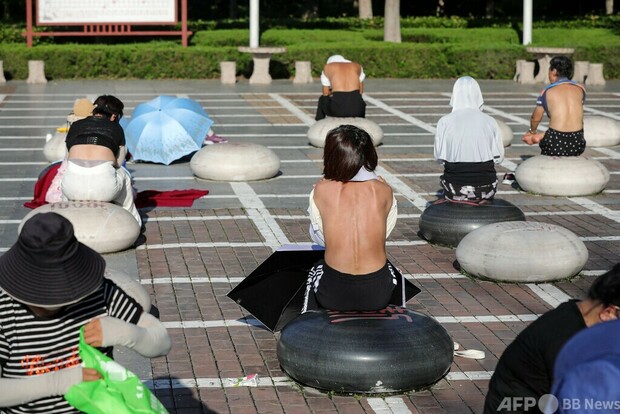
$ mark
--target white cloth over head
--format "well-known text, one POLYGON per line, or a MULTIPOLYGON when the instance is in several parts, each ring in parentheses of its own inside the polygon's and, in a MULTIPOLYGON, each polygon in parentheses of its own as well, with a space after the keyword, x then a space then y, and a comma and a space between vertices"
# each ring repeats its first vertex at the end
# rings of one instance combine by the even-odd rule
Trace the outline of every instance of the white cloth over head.
POLYGON ((499 126, 495 119, 489 115, 482 112, 483 99, 479 85, 473 78, 466 76, 458 79, 455 83, 450 103, 453 109, 451 113, 442 117, 437 125, 434 147, 434 157, 441 162, 484 162, 492 160, 496 163, 501 163, 504 158, 504 147, 499 126))
MULTIPOLYGON (((326 64, 335 63, 351 63, 351 61, 345 58, 341 55, 331 55, 327 60, 326 64)), ((331 87, 331 83, 328 77, 322 72, 320 77, 321 81, 321 84, 326 87, 331 87)), ((360 66, 360 73, 359 80, 361 84, 365 79, 365 74, 362 67, 360 66)))
POLYGON ((481 110, 482 105, 484 103, 480 87, 476 80, 469 76, 465 76, 458 79, 454 84, 450 102, 450 106, 453 107, 452 112, 463 109, 477 109, 481 110))

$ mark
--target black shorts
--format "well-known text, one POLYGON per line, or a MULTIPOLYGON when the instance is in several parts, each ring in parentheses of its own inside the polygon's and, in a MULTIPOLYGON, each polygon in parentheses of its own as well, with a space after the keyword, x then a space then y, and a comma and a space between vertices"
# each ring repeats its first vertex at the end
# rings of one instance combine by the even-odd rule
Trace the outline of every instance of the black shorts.
POLYGON ((391 264, 386 262, 385 266, 375 272, 364 275, 353 275, 342 273, 328 266, 322 259, 315 264, 309 273, 306 289, 303 312, 320 308, 344 311, 367 311, 383 309, 390 303, 394 289, 397 284, 397 276, 391 264))
POLYGON ((327 116, 334 117, 365 117, 365 113, 366 105, 359 90, 347 92, 333 92, 331 96, 321 96, 319 99, 315 120, 321 120, 327 116))
POLYGON ((541 151, 541 155, 554 156, 578 156, 582 154, 586 147, 586 143, 583 130, 572 132, 563 132, 548 128, 539 144, 541 151))

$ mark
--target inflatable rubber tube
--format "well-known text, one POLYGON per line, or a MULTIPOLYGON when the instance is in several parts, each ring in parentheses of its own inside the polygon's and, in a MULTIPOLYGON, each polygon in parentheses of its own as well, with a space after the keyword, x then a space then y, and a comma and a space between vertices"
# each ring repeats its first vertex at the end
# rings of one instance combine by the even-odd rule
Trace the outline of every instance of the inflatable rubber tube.
POLYGON ((514 134, 511 128, 504 122, 496 118, 495 119, 498 124, 502 138, 503 146, 506 147, 510 146, 514 136, 514 134))
POLYGON ((118 270, 106 268, 104 275, 104 277, 112 281, 120 288, 140 304, 145 312, 149 312, 152 304, 150 295, 137 279, 135 279, 126 273, 118 270))
POLYGON ((275 152, 262 145, 250 143, 226 143, 206 146, 195 153, 190 162, 190 167, 194 175, 203 179, 219 181, 248 181, 268 179, 277 175, 280 167, 280 161, 275 152))
POLYGON ((526 221, 492 223, 474 231, 465 236, 456 249, 456 259, 465 273, 473 276, 496 281, 524 283, 553 281, 568 278, 578 274, 585 265, 589 256, 586 246, 574 233, 560 226, 545 223, 526 221))
POLYGON ((518 166, 515 172, 515 178, 521 188, 525 191, 537 194, 553 196, 582 196, 600 193, 606 186, 610 178, 609 172, 605 166, 599 162, 582 156, 576 157, 555 157, 539 155, 527 159, 518 166))
POLYGON ((327 311, 307 312, 288 323, 281 332, 277 345, 277 357, 284 372, 297 381, 308 386, 324 390, 350 393, 373 393, 396 392, 425 388, 435 383, 445 376, 450 369, 453 358, 453 341, 445 329, 434 319, 421 313, 391 305, 384 310, 373 312, 349 312, 327 311))
POLYGON ((601 116, 584 116, 584 139, 585 137, 587 147, 605 147, 620 145, 620 127, 619 122, 613 119, 601 116))
POLYGON ((313 124, 308 130, 307 134, 309 141, 313 146, 321 148, 325 146, 326 135, 332 130, 342 125, 352 125, 364 130, 369 134, 375 146, 379 145, 383 138, 383 131, 379 125, 372 121, 366 118, 354 117, 326 117, 313 124))
POLYGON ((507 221, 524 221, 525 217, 523 212, 516 206, 504 200, 496 198, 489 202, 476 206, 459 203, 446 202, 439 204, 433 204, 426 208, 419 219, 419 236, 432 243, 455 248, 467 234, 478 228, 491 223, 507 221))
POLYGON ((50 140, 45 143, 43 150, 44 156, 48 162, 53 162, 58 161, 64 159, 67 152, 65 138, 66 140, 67 133, 56 132, 50 140))
POLYGON ((133 215, 121 207, 115 204, 95 201, 69 201, 43 205, 33 210, 26 215, 18 227, 20 232, 24 222, 37 213, 54 212, 66 217, 73 225, 75 235, 78 240, 101 254, 121 251, 133 246, 140 234, 141 229, 133 215))

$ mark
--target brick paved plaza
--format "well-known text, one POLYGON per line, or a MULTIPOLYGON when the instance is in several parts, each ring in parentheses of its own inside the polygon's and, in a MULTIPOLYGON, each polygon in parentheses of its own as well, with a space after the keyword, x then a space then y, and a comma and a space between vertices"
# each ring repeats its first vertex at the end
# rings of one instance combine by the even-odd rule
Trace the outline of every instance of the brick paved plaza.
MULTIPOLYGON (((590 257, 582 273, 571 280, 547 284, 510 284, 471 280, 455 270, 455 249, 430 245, 417 235, 419 218, 427 202, 437 199, 441 167, 433 159, 434 128, 439 118, 450 111, 449 102, 453 81, 369 80, 366 85, 367 118, 379 124, 386 135, 378 149, 381 175, 392 185, 398 198, 399 220, 388 241, 388 258, 423 291, 409 302, 407 307, 435 317, 464 349, 483 350, 487 358, 475 360, 456 357, 447 377, 428 390, 388 396, 333 396, 293 383, 280 368, 276 355, 276 337, 225 295, 282 244, 310 244, 306 207, 311 186, 320 177, 322 150, 309 145, 306 133, 313 120, 320 84, 293 85, 291 81, 277 81, 269 86, 249 86, 247 81, 226 87, 215 81, 60 81, 37 86, 13 81, 0 88, 0 252, 6 251, 15 242, 19 223, 29 210, 21 205, 31 198, 38 173, 48 164, 42 153, 46 135, 62 125, 76 98, 112 94, 124 101, 128 116, 136 105, 162 94, 185 96, 199 101, 215 121, 214 131, 232 142, 251 142, 270 147, 281 159, 281 174, 270 180, 251 182, 213 182, 194 178, 187 162, 167 166, 144 163, 128 163, 138 190, 205 189, 210 193, 195 202, 193 208, 159 208, 142 210, 147 229, 134 250, 104 255, 110 267, 135 275, 149 292, 172 338, 174 347, 167 357, 146 360, 125 349, 116 350, 117 359, 142 377, 172 413, 424 413, 480 413, 489 378, 503 350, 532 319, 571 297, 582 297, 594 277, 617 263, 620 244, 620 148, 588 148, 584 154, 605 164, 612 176, 604 193, 586 197, 545 197, 523 193, 518 187, 500 184, 498 197, 521 207, 528 221, 554 223, 575 232, 587 245, 590 257), (257 387, 229 387, 226 379, 257 373, 259 382, 257 387)), ((525 158, 539 154, 539 148, 525 145, 519 139, 527 129, 539 86, 526 86, 507 81, 481 81, 486 112, 510 125, 515 135, 497 174, 513 171, 525 158)), ((585 115, 601 115, 620 121, 620 83, 611 81, 605 87, 589 88, 585 115)))

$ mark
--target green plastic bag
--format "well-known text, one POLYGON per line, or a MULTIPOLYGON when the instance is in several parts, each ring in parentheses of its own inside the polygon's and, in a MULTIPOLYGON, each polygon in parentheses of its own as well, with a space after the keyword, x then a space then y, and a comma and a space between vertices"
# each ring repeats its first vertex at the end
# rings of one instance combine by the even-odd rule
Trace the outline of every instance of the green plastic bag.
POLYGON ((96 369, 104 378, 97 381, 85 381, 71 387, 64 397, 76 409, 88 414, 168 414, 167 410, 135 374, 126 369, 84 341, 84 327, 80 330, 79 352, 84 367, 96 369))

